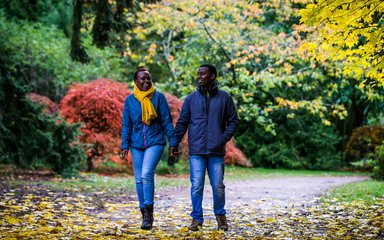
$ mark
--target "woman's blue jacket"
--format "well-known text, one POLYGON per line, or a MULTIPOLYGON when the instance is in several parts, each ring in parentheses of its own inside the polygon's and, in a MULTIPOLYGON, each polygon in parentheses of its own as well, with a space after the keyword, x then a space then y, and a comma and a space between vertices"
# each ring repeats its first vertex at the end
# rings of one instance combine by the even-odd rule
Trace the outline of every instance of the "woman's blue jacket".
POLYGON ((122 137, 121 150, 132 147, 140 149, 145 149, 154 145, 166 145, 165 134, 168 138, 170 147, 177 146, 178 144, 173 125, 169 106, 164 95, 156 90, 151 100, 151 101, 157 113, 158 117, 151 121, 150 125, 146 125, 142 120, 141 104, 134 96, 134 94, 129 95, 125 100, 122 121, 122 137))

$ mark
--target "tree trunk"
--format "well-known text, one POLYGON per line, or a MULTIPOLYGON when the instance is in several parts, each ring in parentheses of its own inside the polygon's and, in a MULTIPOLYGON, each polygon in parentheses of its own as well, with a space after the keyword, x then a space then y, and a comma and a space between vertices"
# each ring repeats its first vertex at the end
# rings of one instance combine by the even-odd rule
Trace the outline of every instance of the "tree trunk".
POLYGON ((96 3, 96 16, 94 24, 92 30, 93 42, 97 47, 102 48, 103 48, 109 45, 111 41, 110 40, 110 32, 112 31, 114 22, 111 7, 107 0, 97 0, 96 3))
POLYGON ((84 63, 89 62, 90 59, 81 43, 80 34, 81 24, 82 20, 83 4, 83 0, 76 0, 75 5, 73 9, 73 20, 71 42, 71 50, 70 55, 73 60, 78 61, 84 63))
POLYGON ((343 151, 345 150, 346 143, 347 143, 351 135, 353 129, 354 129, 363 125, 365 119, 368 112, 364 112, 367 107, 367 103, 364 101, 359 99, 359 93, 356 93, 356 90, 351 90, 353 91, 351 97, 351 102, 352 103, 347 106, 348 115, 346 119, 337 121, 337 127, 339 132, 341 136, 344 136, 344 138, 341 142, 339 149, 343 151))

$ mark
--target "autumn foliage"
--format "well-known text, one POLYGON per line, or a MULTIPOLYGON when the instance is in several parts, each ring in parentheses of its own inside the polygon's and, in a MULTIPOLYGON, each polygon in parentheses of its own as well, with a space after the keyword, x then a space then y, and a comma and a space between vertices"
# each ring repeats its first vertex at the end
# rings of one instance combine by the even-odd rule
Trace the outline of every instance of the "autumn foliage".
POLYGON ((26 95, 28 99, 32 100, 31 101, 43 106, 43 112, 44 112, 51 115, 56 113, 60 110, 59 109, 58 105, 49 99, 48 97, 40 95, 36 93, 30 93, 26 95))
POLYGON ((251 167, 251 162, 247 159, 245 155, 240 149, 236 147, 234 142, 232 138, 226 145, 226 152, 225 159, 225 163, 229 165, 238 165, 242 166, 251 167))
MULTIPOLYGON (((125 99, 130 93, 127 85, 108 79, 98 79, 84 84, 73 84, 70 88, 67 94, 60 103, 61 114, 68 122, 83 122, 84 124, 81 130, 83 134, 80 139, 89 145, 87 153, 89 168, 98 168, 104 163, 111 161, 117 164, 121 170, 124 164, 132 165, 130 154, 127 163, 121 161, 118 155, 121 142, 121 129, 122 113, 125 99)), ((244 154, 237 148, 236 148, 232 140, 227 145, 227 154, 224 161, 228 164, 233 164, 245 166, 250 166, 250 162, 246 158, 244 154)), ((175 125, 180 113, 182 105, 182 101, 176 97, 166 93, 165 95, 170 107, 174 125, 175 125)), ((188 148, 187 137, 185 137, 179 148, 183 153, 183 158, 187 159, 188 153, 188 148)))
POLYGON ((368 157, 374 153, 376 148, 383 144, 384 138, 384 126, 363 126, 365 127, 360 127, 353 130, 352 134, 346 146, 346 153, 348 162, 358 161, 364 158, 368 157))
MULTIPOLYGON (((91 163, 96 168, 104 162, 111 161, 117 164, 121 168, 124 163, 120 159, 118 155, 121 142, 121 129, 122 113, 125 99, 130 93, 128 85, 107 79, 99 79, 83 84, 73 84, 70 88, 67 94, 60 103, 61 114, 68 122, 83 122, 84 124, 81 130, 83 134, 81 140, 85 143, 90 144, 87 153, 89 168, 91 163)), ((129 156, 128 163, 131 166, 131 160, 129 156)))

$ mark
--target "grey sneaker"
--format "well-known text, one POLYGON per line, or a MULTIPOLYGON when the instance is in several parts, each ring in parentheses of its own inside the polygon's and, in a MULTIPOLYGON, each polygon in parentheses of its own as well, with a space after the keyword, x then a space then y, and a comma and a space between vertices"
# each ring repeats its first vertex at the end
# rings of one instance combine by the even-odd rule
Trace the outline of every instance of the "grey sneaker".
POLYGON ((202 227, 202 223, 199 223, 197 220, 193 219, 192 218, 192 222, 190 226, 188 226, 188 230, 193 231, 198 231, 200 226, 201 227, 202 227))
POLYGON ((218 230, 222 230, 227 231, 229 227, 228 226, 227 219, 225 215, 216 215, 216 219, 218 224, 218 230))

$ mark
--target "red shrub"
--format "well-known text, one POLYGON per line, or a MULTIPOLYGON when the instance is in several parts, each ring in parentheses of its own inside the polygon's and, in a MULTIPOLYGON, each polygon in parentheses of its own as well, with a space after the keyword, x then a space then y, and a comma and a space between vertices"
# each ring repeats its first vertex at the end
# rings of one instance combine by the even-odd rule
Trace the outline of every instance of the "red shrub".
MULTIPOLYGON (((91 159, 93 166, 98 167, 103 161, 103 157, 118 164, 121 169, 123 163, 118 157, 119 150, 121 142, 121 130, 122 112, 124 105, 124 100, 130 93, 128 85, 107 79, 99 79, 83 84, 72 84, 67 94, 60 103, 61 114, 68 122, 84 122, 82 129, 83 135, 80 139, 85 143, 92 144, 92 147, 87 150, 88 158, 91 159)), ((129 157, 128 164, 131 165, 131 160, 129 157)))
POLYGON ((228 143, 227 141, 226 148, 225 163, 229 165, 236 165, 250 167, 252 166, 250 161, 249 161, 241 150, 235 146, 233 139, 231 139, 228 143))
POLYGON ((44 106, 43 111, 44 112, 51 115, 56 114, 59 110, 59 108, 57 104, 51 101, 48 97, 44 96, 34 93, 30 93, 26 95, 31 101, 41 105, 44 106))

